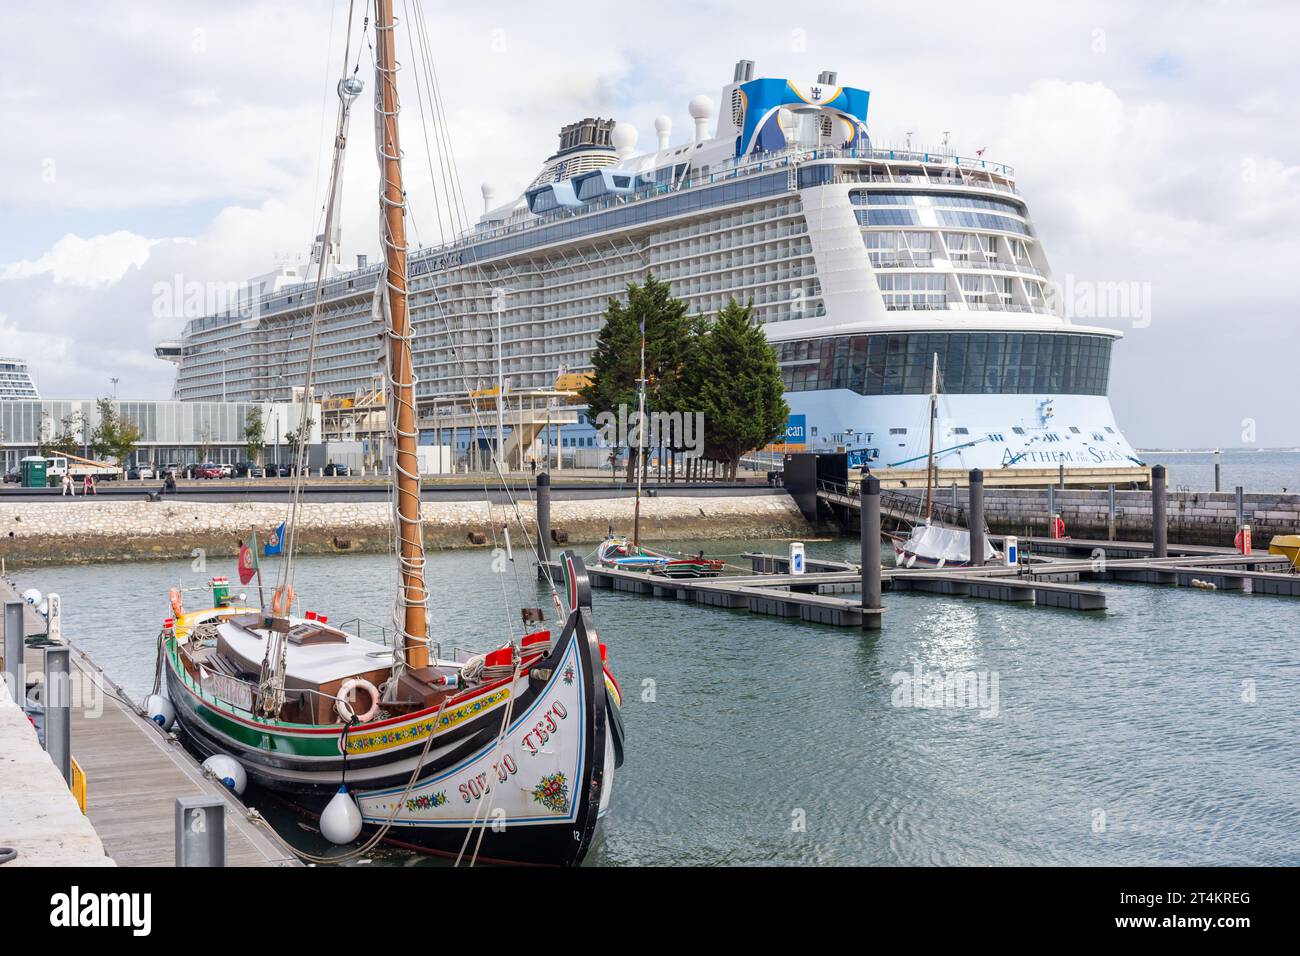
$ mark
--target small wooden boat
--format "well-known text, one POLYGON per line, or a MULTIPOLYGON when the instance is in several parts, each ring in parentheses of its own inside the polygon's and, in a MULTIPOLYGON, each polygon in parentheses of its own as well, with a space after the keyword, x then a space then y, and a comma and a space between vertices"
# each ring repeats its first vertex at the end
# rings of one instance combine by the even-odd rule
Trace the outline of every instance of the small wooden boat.
POLYGON ((725 567, 725 561, 705 558, 702 552, 694 556, 675 557, 640 546, 634 545, 625 537, 610 535, 597 548, 597 560, 601 566, 627 570, 647 571, 652 574, 676 578, 714 577, 720 575, 725 567))

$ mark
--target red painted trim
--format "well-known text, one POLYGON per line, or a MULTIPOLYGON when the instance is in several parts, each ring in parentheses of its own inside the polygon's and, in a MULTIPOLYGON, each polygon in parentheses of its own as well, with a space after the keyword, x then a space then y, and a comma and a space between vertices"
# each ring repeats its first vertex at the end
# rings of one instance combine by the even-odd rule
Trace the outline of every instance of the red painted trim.
MULTIPOLYGON (((305 736, 318 735, 339 736, 340 728, 319 728, 307 725, 277 724, 247 720, 232 711, 216 708, 226 718, 249 727, 273 731, 277 733, 305 736)), ((398 723, 413 721, 438 712, 439 706, 432 706, 421 711, 380 721, 357 725, 348 734, 353 734, 398 723)), ((486 694, 511 682, 512 678, 506 677, 464 693, 447 701, 446 706, 450 707, 486 694)), ((202 697, 189 686, 191 679, 182 667, 180 673, 182 677, 181 686, 205 707, 214 708, 213 704, 202 697)), ((542 655, 537 655, 531 663, 521 666, 519 676, 523 678, 542 655)))

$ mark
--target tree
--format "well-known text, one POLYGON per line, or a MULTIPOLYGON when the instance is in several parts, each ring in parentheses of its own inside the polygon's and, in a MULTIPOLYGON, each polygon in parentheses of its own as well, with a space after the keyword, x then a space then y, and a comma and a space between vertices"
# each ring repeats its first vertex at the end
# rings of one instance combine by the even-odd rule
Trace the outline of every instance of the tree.
POLYGON ((734 480, 740 457, 746 452, 766 445, 783 432, 789 415, 789 408, 783 397, 784 386, 776 354, 752 316, 752 303, 741 307, 733 298, 708 327, 697 347, 691 377, 693 387, 698 390, 698 407, 705 419, 705 448, 707 456, 725 464, 728 476, 734 480))
POLYGON ((142 436, 141 430, 137 424, 125 415, 119 414, 112 398, 101 398, 96 401, 98 424, 93 431, 90 446, 96 456, 113 458, 119 465, 125 464, 126 460, 135 450, 142 436))
POLYGON ((312 429, 315 423, 313 419, 309 417, 305 419, 300 429, 291 430, 287 432, 285 438, 287 446, 291 449, 296 463, 296 458, 298 451, 298 446, 300 438, 305 442, 310 440, 312 429))
MULTIPOLYGON (((592 358, 592 378, 580 393, 593 420, 605 414, 633 425, 638 405, 642 327, 645 331, 647 392, 646 409, 670 410, 669 406, 679 399, 680 382, 690 345, 692 324, 685 302, 672 298, 669 285, 648 274, 644 285, 628 284, 626 304, 611 296, 592 358), (620 417, 620 409, 626 409, 625 415, 620 417)), ((628 475, 630 480, 638 463, 634 460, 635 435, 630 428, 627 434, 618 435, 614 444, 629 448, 628 475)))
POLYGON ((43 437, 38 446, 38 452, 43 457, 52 457, 58 455, 77 454, 81 449, 81 437, 85 429, 84 417, 80 411, 75 411, 61 419, 59 432, 55 433, 48 415, 43 412, 41 433, 43 437))
POLYGON ((246 442, 246 449, 248 460, 260 465, 262 461, 263 450, 265 441, 265 424, 262 412, 262 407, 260 405, 251 407, 245 419, 244 435, 246 442))

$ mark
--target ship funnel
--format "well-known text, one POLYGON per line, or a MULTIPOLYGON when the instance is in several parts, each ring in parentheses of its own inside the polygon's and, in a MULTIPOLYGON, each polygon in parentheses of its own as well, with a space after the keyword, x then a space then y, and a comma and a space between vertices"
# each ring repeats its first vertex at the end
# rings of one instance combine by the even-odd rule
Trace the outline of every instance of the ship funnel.
POLYGON ((833 86, 837 85, 837 71, 822 71, 817 78, 817 84, 833 86))
POLYGON ((747 82, 753 79, 755 64, 753 60, 742 59, 737 62, 735 66, 733 78, 734 82, 739 83, 747 82))
POLYGON ((496 195, 494 187, 490 183, 484 182, 481 186, 481 193, 484 204, 484 214, 492 209, 495 204, 496 195))
POLYGON ((661 115, 655 119, 655 127, 657 138, 659 151, 664 152, 668 150, 672 124, 671 118, 666 115, 661 115))
POLYGON ((701 94, 692 98, 688 106, 689 111, 694 123, 694 130, 693 143, 702 143, 707 137, 707 129, 708 123, 714 112, 714 103, 708 96, 701 94))

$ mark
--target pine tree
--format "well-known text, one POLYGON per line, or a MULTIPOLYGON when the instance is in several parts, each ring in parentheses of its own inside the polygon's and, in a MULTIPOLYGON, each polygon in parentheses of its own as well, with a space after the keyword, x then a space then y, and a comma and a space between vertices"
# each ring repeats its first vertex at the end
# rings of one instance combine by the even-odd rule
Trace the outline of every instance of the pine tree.
POLYGON ((698 396, 697 408, 705 415, 705 453, 710 458, 724 463, 729 477, 734 479, 740 458, 745 452, 763 447, 784 431, 790 410, 783 397, 784 386, 776 354, 752 316, 752 304, 742 306, 732 299, 709 326, 698 346, 697 358, 690 376, 698 396))
MULTIPOLYGON (((634 424, 638 403, 641 339, 643 322, 646 342, 647 410, 671 410, 670 404, 680 399, 679 383, 690 347, 692 320, 688 317, 685 303, 672 297, 669 284, 648 275, 644 285, 628 284, 626 304, 611 296, 593 354, 591 381, 580 391, 592 419, 608 412, 617 422, 621 405, 627 408, 627 422, 634 424)), ((629 450, 628 477, 633 476, 635 435, 621 436, 629 450)))

